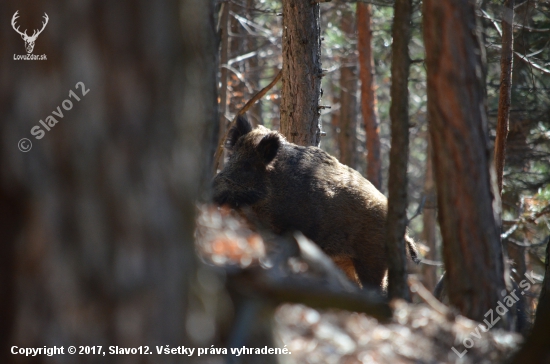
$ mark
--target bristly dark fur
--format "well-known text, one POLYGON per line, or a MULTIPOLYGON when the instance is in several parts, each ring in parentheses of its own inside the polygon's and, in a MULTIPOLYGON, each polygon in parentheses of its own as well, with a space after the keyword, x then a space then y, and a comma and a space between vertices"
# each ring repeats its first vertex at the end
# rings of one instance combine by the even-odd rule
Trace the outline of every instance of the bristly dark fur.
POLYGON ((252 130, 252 126, 245 115, 239 115, 237 118, 236 123, 230 130, 228 134, 227 141, 226 139, 225 145, 229 150, 233 150, 240 137, 247 134, 252 130))
MULTIPOLYGON (((287 142, 281 134, 260 126, 253 128, 245 117, 239 117, 234 127, 230 130, 226 144, 231 151, 231 155, 224 168, 214 179, 214 201, 219 204, 227 204, 236 209, 249 208, 256 216, 258 222, 278 234, 299 231, 313 241, 341 267, 350 278, 364 287, 382 287, 387 269, 386 244, 386 226, 387 198, 356 171, 342 164, 335 158, 317 147, 304 147, 287 142)), ((407 236, 408 254, 412 260, 419 260, 414 241, 407 236)))
POLYGON ((274 159, 281 146, 281 140, 277 132, 273 132, 264 136, 259 143, 257 148, 263 163, 267 165, 274 159))

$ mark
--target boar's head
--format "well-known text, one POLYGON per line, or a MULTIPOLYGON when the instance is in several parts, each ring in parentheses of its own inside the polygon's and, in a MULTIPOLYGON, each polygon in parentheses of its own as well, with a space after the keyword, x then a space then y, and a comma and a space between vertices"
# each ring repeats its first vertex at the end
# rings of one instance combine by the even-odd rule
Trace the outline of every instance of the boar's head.
POLYGON ((214 202, 220 205, 226 204, 233 208, 252 205, 268 196, 267 175, 270 164, 275 158, 285 140, 279 133, 273 132, 262 126, 259 126, 253 130, 249 121, 243 116, 239 116, 234 127, 229 131, 225 146, 229 150, 230 156, 224 168, 213 180, 214 202))

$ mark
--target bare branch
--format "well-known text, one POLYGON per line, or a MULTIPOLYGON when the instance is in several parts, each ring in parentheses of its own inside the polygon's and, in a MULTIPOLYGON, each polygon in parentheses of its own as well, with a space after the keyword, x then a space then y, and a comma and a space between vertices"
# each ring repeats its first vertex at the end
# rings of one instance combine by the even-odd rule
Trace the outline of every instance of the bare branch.
POLYGON ((424 206, 426 201, 426 197, 427 196, 423 195, 416 211, 412 217, 407 220, 407 226, 409 225, 412 220, 423 213, 424 206))
MULTIPOLYGON (((550 69, 548 69, 536 63, 531 60, 525 55, 523 55, 518 52, 514 51, 513 53, 519 58, 526 63, 532 67, 546 74, 550 74, 550 69)), ((491 22, 497 31, 497 32, 502 38, 502 31, 499 26, 496 20, 493 18, 486 12, 482 10, 482 12, 485 18, 491 21, 491 22)), ((501 46, 495 44, 491 46, 501 50, 501 46)))
POLYGON ((417 293, 420 298, 425 302, 432 308, 439 313, 454 320, 454 315, 452 311, 435 297, 431 293, 420 281, 416 276, 410 275, 408 278, 408 283, 411 289, 411 291, 417 293))

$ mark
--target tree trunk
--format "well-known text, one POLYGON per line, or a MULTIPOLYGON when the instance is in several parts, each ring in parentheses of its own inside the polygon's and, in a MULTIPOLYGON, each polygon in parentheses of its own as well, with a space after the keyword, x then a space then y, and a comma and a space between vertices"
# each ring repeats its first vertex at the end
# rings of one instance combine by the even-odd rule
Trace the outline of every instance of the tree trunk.
POLYGON ((513 29, 514 7, 514 0, 505 0, 503 8, 502 19, 502 44, 500 66, 501 64, 501 78, 498 109, 498 119, 494 149, 494 160, 497 178, 498 190, 501 195, 502 193, 506 143, 509 127, 509 116, 511 100, 512 78, 513 54, 513 29))
POLYGON ((398 298, 410 300, 410 295, 407 281, 405 236, 407 221, 406 211, 407 207, 407 171, 409 139, 409 129, 408 84, 410 60, 408 50, 411 34, 412 0, 396 0, 395 5, 392 33, 393 40, 391 74, 392 79, 391 90, 391 104, 390 108, 391 130, 392 139, 391 143, 388 188, 387 242, 389 268, 388 273, 388 295, 389 299, 398 298))
MULTIPOLYGON (((356 133, 357 121, 357 104, 356 95, 357 91, 356 60, 352 50, 347 48, 347 51, 341 59, 340 70, 340 109, 339 124, 338 145, 340 153, 340 162, 347 165, 352 168, 356 168, 356 149, 357 145, 356 141, 357 137, 356 133)), ((341 25, 341 29, 348 38, 353 38, 355 29, 353 13, 342 8, 341 25)))
MULTIPOLYGON (((47 55, 47 61, 15 61, 7 57, 0 58, 0 68, 4 70, 0 87, 1 140, 0 157, 0 302, 0 362, 9 363, 21 358, 8 350, 12 345, 23 347, 64 346, 66 356, 68 346, 91 345, 134 347, 147 344, 152 352, 155 345, 187 346, 208 345, 214 334, 197 328, 190 319, 198 315, 188 305, 191 284, 195 285, 195 251, 193 239, 195 202, 208 171, 217 130, 216 69, 216 48, 212 1, 199 0, 140 2, 127 1, 117 2, 91 1, 80 3, 70 11, 49 0, 22 7, 19 1, 8 0, 0 3, 0 14, 14 14, 16 10, 40 23, 44 10, 51 21, 37 40, 35 52, 47 55), (22 136, 32 141, 32 149, 24 154, 15 145, 22 136), (39 127, 43 134, 39 140, 30 129, 39 127), (49 131, 38 120, 50 124, 49 131)), ((106 355, 73 360, 111 363, 158 362, 157 355, 127 356, 106 355)), ((23 44, 17 33, 5 31, 0 34, 5 53, 22 54, 23 44)), ((39 356, 32 362, 48 362, 47 356, 39 356)), ((64 355, 59 361, 73 361, 64 355)))
POLYGON ((283 38, 282 43, 283 65, 281 116, 281 131, 288 141, 299 145, 310 146, 318 146, 320 142, 319 103, 322 73, 321 64, 320 15, 320 8, 318 3, 313 3, 309 0, 283 0, 283 38))
POLYGON ((234 59, 245 53, 247 44, 246 30, 242 27, 240 22, 236 16, 244 16, 243 7, 235 3, 230 3, 229 26, 229 43, 230 47, 229 56, 230 66, 228 81, 228 90, 229 94, 228 103, 228 108, 231 115, 235 115, 245 104, 248 100, 247 93, 247 86, 248 82, 245 71, 246 60, 238 62, 234 59))
POLYGON ((425 0, 423 4, 424 33, 427 61, 429 122, 434 156, 434 167, 438 198, 438 215, 443 241, 443 255, 447 274, 450 303, 458 308, 463 315, 481 322, 487 313, 501 299, 500 292, 505 289, 503 254, 493 208, 494 197, 491 187, 487 123, 485 111, 482 73, 482 51, 479 37, 476 30, 475 4, 467 0, 425 0))
MULTIPOLYGON (((281 122, 282 112, 278 113, 276 112, 281 110, 282 99, 282 94, 281 96, 281 97, 278 97, 273 100, 272 101, 272 105, 274 112, 271 113, 272 117, 271 123, 272 125, 272 129, 277 131, 281 131, 281 122)), ((281 71, 276 65, 272 70, 272 78, 276 77, 276 75, 281 71)), ((281 89, 281 95, 282 91, 281 89)), ((282 85, 281 88, 282 89, 282 85)))
MULTIPOLYGON (((230 120, 226 117, 228 106, 228 68, 227 68, 229 57, 229 30, 230 24, 229 20, 230 4, 231 3, 225 2, 221 4, 220 28, 219 33, 221 37, 220 42, 219 61, 220 73, 219 102, 219 125, 218 146, 222 143, 225 136, 227 127, 230 120)), ((224 149, 218 165, 218 169, 223 169, 226 153, 224 149)))
POLYGON ((546 250, 546 270, 538 304, 534 326, 524 345, 515 356, 511 363, 522 363, 545 364, 550 363, 550 347, 548 344, 550 341, 550 332, 547 327, 550 327, 550 244, 548 244, 546 250))
MULTIPOLYGON (((219 58, 220 62, 220 87, 219 91, 220 103, 219 107, 220 113, 220 138, 225 137, 226 127, 229 121, 226 117, 228 98, 228 70, 227 65, 228 65, 230 45, 229 40, 229 33, 230 23, 229 19, 230 3, 226 2, 221 4, 222 7, 220 21, 220 33, 221 37, 220 54, 219 58)), ((223 164, 219 166, 222 168, 223 164)))
MULTIPOLYGON (((259 56, 257 52, 256 55, 247 59, 247 80, 253 88, 252 94, 250 94, 248 99, 254 96, 257 92, 261 90, 260 80, 262 79, 263 69, 260 67, 259 56)), ((249 120, 253 121, 255 125, 263 125, 264 121, 262 119, 262 102, 259 101, 252 106, 248 114, 249 120)), ((255 52, 258 50, 258 42, 256 37, 248 34, 246 38, 246 53, 255 52)), ((253 19, 254 0, 247 0, 247 19, 253 19)))
POLYGON ((361 106, 363 121, 366 133, 367 165, 367 178, 377 189, 382 190, 381 159, 380 130, 377 113, 377 104, 375 92, 376 86, 374 79, 374 61, 372 49, 371 10, 371 5, 363 2, 357 2, 357 22, 358 42, 359 64, 361 84, 361 106))
POLYGON ((332 109, 330 115, 331 121, 332 139, 334 146, 335 155, 340 161, 339 137, 340 129, 339 131, 340 119, 340 107, 339 109, 340 101, 340 93, 338 87, 336 86, 336 82, 330 83, 331 87, 332 85, 330 95, 332 95, 332 109), (338 104, 338 109, 335 108, 338 104))
MULTIPOLYGON (((429 136, 427 136, 428 141, 426 151, 426 170, 424 186, 425 202, 424 208, 422 213, 423 221, 423 239, 429 250, 425 257, 426 259, 434 261, 438 259, 436 248, 436 193, 433 172, 433 153, 429 136)), ((433 265, 424 264, 423 269, 424 285, 431 291, 433 291, 438 280, 437 273, 437 267, 433 265)))

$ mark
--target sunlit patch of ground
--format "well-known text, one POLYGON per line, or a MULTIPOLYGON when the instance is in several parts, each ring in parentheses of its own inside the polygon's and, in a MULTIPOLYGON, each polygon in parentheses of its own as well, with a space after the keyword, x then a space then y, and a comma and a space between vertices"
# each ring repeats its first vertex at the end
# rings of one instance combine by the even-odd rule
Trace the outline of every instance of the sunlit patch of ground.
POLYGON ((423 304, 412 305, 400 302, 396 308, 393 320, 390 324, 381 324, 375 319, 362 314, 338 311, 327 311, 321 312, 302 305, 281 305, 276 314, 276 334, 281 342, 288 347, 292 354, 284 359, 289 363, 462 363, 492 363, 501 362, 516 349, 521 340, 519 335, 495 329, 485 334, 480 328, 481 338, 473 337, 477 323, 459 316, 454 322, 448 320, 442 315, 423 304), (474 346, 460 358, 452 349, 453 345, 460 354, 465 350, 461 340, 468 337, 473 340, 474 346))

